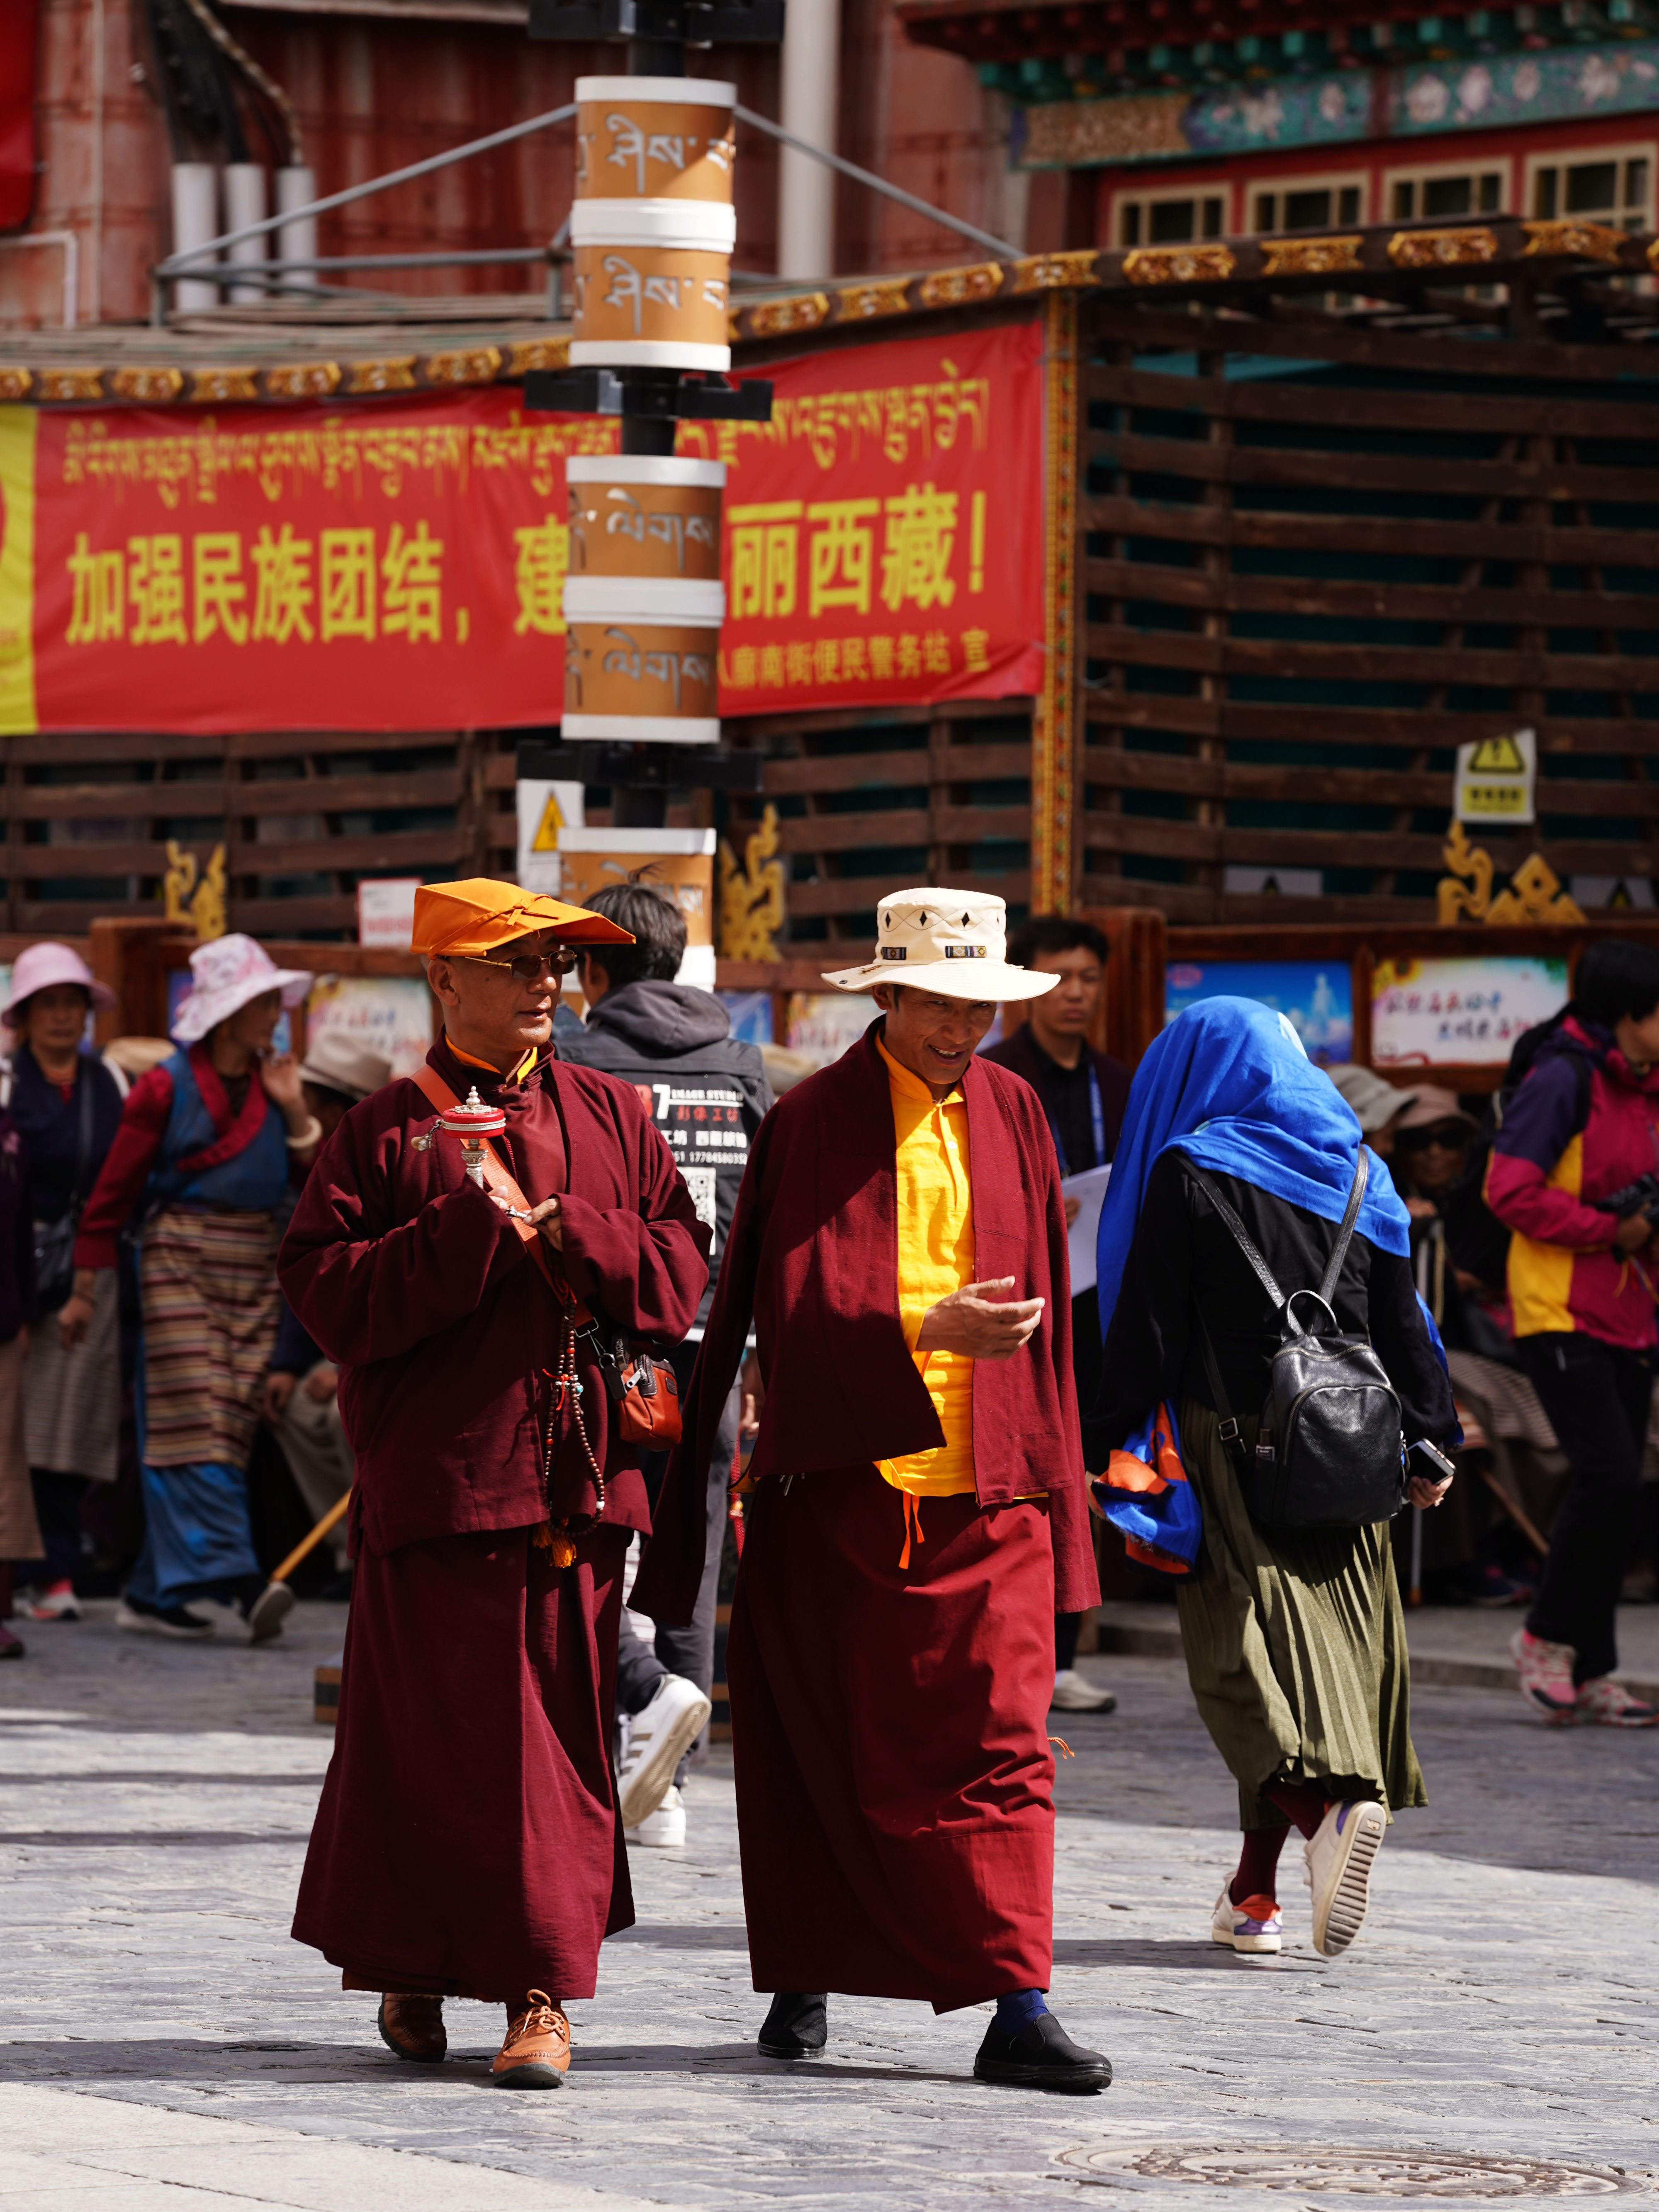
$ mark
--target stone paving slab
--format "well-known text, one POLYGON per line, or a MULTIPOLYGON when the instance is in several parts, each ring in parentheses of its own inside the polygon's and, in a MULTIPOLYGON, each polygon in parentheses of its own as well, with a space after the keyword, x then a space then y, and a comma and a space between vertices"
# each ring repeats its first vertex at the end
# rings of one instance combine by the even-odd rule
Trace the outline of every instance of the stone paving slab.
POLYGON ((835 1998, 826 2060, 790 2068, 760 2059, 743 1930, 729 1760, 693 1775, 687 1850, 632 1853, 641 1924, 606 1946, 599 1998, 574 2007, 576 2067, 560 2092, 510 2098, 487 2081, 501 2019, 488 2007, 451 2005, 452 2060, 430 2072, 398 2064, 375 2038, 373 2008, 285 1932, 328 1735, 294 1718, 313 1647, 337 1636, 338 1608, 300 1607, 294 1641, 273 1654, 141 1645, 112 1659, 113 1637, 65 1631, 47 1670, 7 1669, 0 1740, 0 2206, 88 2203, 108 2212, 205 2212, 230 2203, 466 2212, 570 2204, 788 2207, 788 2212, 1160 2201, 1195 2212, 1261 2212, 1266 2205, 1531 2201, 1559 2192, 1659 2196, 1659 1925, 1654 1914, 1659 1736, 1537 1727, 1514 1696, 1445 1689, 1419 1696, 1416 1730, 1435 1805, 1397 1822, 1379 1862, 1371 1924, 1346 1960, 1323 1963, 1309 1948, 1306 1890, 1281 1883, 1291 1942, 1279 1960, 1240 1960, 1206 1940, 1210 1909, 1236 1851, 1232 1787, 1196 1721, 1178 1664, 1112 1656, 1085 1662, 1120 1692, 1120 1712, 1059 1723, 1079 1754, 1060 1768, 1054 2007, 1074 2034, 1113 2056, 1118 2080, 1103 2097, 1072 2100, 977 2086, 969 2073, 986 2013, 835 1998), (1497 2162, 1464 2189, 1456 2170, 1352 2194, 1352 2160, 1410 2151, 1497 2162), (1238 2160, 1278 2155, 1273 2187, 1236 2185, 1238 2160), (1332 2146, 1352 2154, 1335 2194, 1310 2161, 1332 2146))

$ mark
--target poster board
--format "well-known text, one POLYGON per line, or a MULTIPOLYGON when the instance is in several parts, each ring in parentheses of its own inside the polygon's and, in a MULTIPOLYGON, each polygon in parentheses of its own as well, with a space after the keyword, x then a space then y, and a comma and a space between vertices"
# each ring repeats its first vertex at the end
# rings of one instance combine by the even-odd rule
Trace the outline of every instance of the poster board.
POLYGON ((1354 1047, 1353 997, 1351 966, 1347 960, 1246 961, 1175 959, 1166 967, 1165 1026, 1192 1004, 1222 995, 1253 1000, 1285 1016, 1297 1031, 1310 1060, 1321 1066, 1342 1064, 1352 1060, 1354 1047))
POLYGON ((1472 957, 1380 959, 1371 973, 1371 1065, 1380 1070, 1447 1066, 1503 1066, 1522 1032, 1558 1012, 1569 996, 1568 961, 1565 953, 1557 956, 1475 955, 1472 957))

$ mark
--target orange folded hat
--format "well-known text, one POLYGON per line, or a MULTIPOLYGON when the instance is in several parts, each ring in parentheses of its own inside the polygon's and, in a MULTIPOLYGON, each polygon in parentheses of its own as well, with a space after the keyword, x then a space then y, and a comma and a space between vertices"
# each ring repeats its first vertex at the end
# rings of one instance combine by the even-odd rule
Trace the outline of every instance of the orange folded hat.
POLYGON ((415 896, 411 950, 428 956, 483 957, 526 936, 552 931, 570 944, 633 943, 631 934, 600 915, 491 878, 471 878, 455 882, 420 886, 415 896))

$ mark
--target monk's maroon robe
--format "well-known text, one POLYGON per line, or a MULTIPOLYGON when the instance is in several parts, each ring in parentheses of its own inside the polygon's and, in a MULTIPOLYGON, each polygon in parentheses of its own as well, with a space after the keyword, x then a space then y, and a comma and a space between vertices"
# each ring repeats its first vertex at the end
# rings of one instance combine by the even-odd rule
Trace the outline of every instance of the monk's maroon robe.
MULTIPOLYGON (((434 1110, 412 1082, 399 1079, 351 1110, 317 1161, 284 1241, 278 1271, 298 1317, 341 1370, 340 1406, 358 1468, 351 1519, 356 1562, 335 1747, 307 1853, 293 1933, 343 1969, 349 1986, 442 1991, 517 2002, 532 1986, 568 1999, 593 1994, 599 1941, 634 1918, 608 1753, 622 1569, 629 1529, 649 1530, 639 1454, 614 1431, 604 1386, 586 1345, 578 1345, 583 1416, 608 1487, 604 1517, 562 1570, 530 1540, 541 1520, 592 1514, 597 1493, 568 1407, 556 1416, 551 1488, 544 1483, 547 1425, 560 1332, 555 1297, 505 1213, 465 1177, 457 1143, 441 1135, 425 1153, 411 1149, 434 1110)), ((706 1279, 708 1237, 665 1146, 630 1087, 594 1071, 544 1061, 520 1085, 495 1081, 437 1045, 428 1061, 460 1097, 472 1084, 508 1117, 497 1149, 530 1200, 561 1195, 564 1272, 576 1296, 629 1335, 675 1343, 691 1324, 706 1279)))
POLYGON ((894 1119, 877 1024, 842 1060, 786 1095, 756 1136, 685 1409, 687 1443, 672 1463, 633 1602, 660 1621, 688 1619, 701 1569, 703 1523, 694 1469, 704 1466, 751 1319, 766 1394, 727 1651, 743 1871, 755 1987, 926 1998, 943 2010, 1049 1981, 1052 1942, 1053 1767, 1046 1738, 1055 1609, 1077 1610, 1098 1599, 1072 1368, 1066 1224, 1052 1140, 1035 1092, 1016 1076, 975 1059, 963 1076, 978 1278, 1013 1277, 1012 1297, 1047 1300, 1037 1334, 1008 1362, 975 1364, 972 1382, 976 1496, 919 1500, 921 1534, 904 1565, 905 1503, 872 1462, 942 1444, 944 1432, 903 1337, 899 1313, 894 1119))

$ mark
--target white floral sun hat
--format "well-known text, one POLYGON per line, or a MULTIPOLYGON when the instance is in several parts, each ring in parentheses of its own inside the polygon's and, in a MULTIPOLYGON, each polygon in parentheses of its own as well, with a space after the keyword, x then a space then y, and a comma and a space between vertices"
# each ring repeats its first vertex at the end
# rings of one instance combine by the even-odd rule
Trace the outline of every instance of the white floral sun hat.
POLYGON ((231 933, 199 946, 191 956, 192 987, 181 1001, 171 1027, 176 1042, 190 1045, 204 1038, 213 1028, 252 1000, 274 989, 281 989, 284 1008, 292 1011, 305 1000, 314 978, 311 972, 279 969, 255 940, 242 933, 231 933))
POLYGON ((1059 975, 1009 964, 1006 959, 1006 903, 1000 897, 931 886, 890 894, 880 902, 878 912, 878 936, 873 959, 864 966, 825 973, 823 980, 843 990, 864 992, 882 982, 915 986, 930 992, 978 1002, 1024 1000, 1042 995, 1059 984, 1059 975))

